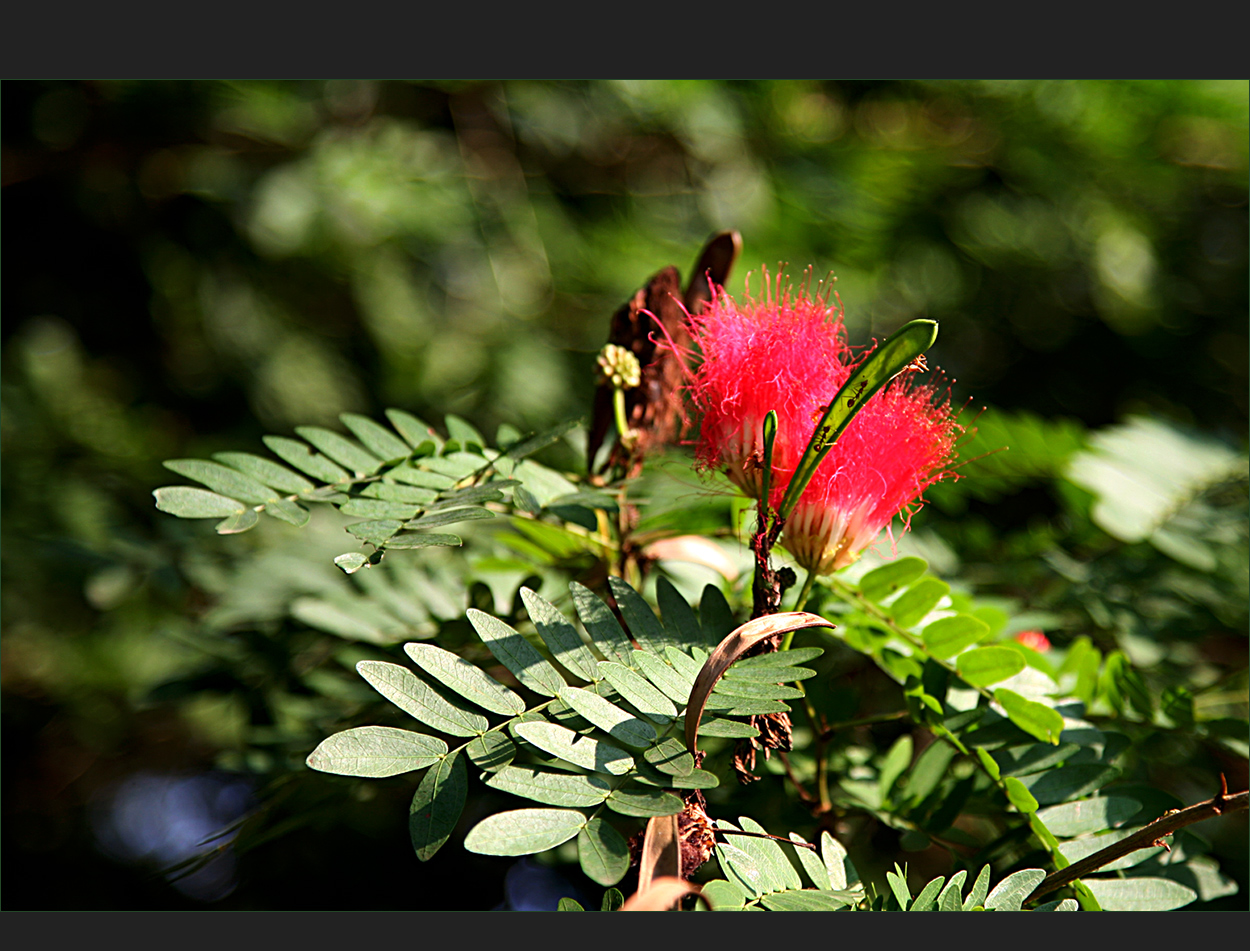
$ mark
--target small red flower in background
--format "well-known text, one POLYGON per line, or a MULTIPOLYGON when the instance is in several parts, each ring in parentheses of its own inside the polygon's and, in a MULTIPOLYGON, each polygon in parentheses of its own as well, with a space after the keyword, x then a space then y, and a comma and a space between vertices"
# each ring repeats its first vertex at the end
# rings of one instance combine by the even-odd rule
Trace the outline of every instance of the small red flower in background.
MULTIPOLYGON (((701 466, 723 468, 731 480, 749 496, 758 499, 762 486, 764 449, 763 420, 771 409, 778 413, 778 431, 774 446, 770 503, 777 506, 824 410, 865 354, 856 357, 847 342, 841 313, 819 294, 810 297, 805 286, 796 294, 779 279, 774 289, 765 280, 766 298, 739 305, 719 288, 701 314, 688 318, 687 326, 703 357, 689 388, 703 419, 696 453, 701 466)), ((853 563, 900 511, 909 517, 923 490, 951 474, 948 467, 960 429, 946 400, 937 400, 934 388, 898 378, 878 393, 860 411, 819 466, 787 522, 780 542, 805 569, 824 575, 853 563)))
POLYGON ((1026 630, 1018 633, 1015 637, 1016 641, 1026 647, 1040 653, 1044 653, 1050 649, 1051 645, 1048 639, 1041 630, 1026 630))

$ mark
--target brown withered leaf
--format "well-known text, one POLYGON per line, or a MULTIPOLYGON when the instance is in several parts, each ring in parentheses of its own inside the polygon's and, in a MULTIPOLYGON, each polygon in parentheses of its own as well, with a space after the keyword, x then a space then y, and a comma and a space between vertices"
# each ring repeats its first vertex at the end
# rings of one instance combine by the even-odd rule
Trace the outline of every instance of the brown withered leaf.
POLYGON ((710 655, 695 680, 688 702, 685 719, 685 735, 688 751, 696 752, 699 724, 709 696, 718 681, 733 663, 745 656, 750 649, 765 639, 808 627, 835 627, 833 623, 820 616, 805 612, 783 612, 754 619, 742 625, 729 634, 710 655))
POLYGON ((639 868, 638 892, 643 893, 648 890, 654 879, 662 877, 680 878, 680 857, 679 822, 677 814, 650 818, 645 829, 642 852, 639 868))
POLYGON ((700 886, 675 877, 665 876, 653 880, 646 889, 641 888, 621 905, 620 911, 660 911, 675 910, 680 900, 684 895, 694 893, 710 911, 712 906, 706 897, 702 895, 700 886))

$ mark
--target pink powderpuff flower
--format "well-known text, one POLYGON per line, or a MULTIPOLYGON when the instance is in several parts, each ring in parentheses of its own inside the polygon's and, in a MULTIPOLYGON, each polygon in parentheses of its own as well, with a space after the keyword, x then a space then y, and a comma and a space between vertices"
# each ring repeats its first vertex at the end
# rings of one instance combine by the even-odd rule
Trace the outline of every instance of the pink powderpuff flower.
MULTIPOLYGON (((769 503, 776 508, 827 405, 868 352, 857 355, 847 343, 842 311, 828 305, 827 292, 809 296, 806 285, 796 293, 778 277, 775 289, 765 276, 766 298, 738 304, 719 287, 701 314, 687 318, 688 329, 703 358, 687 388, 702 417, 696 452, 701 468, 721 468, 748 496, 758 499, 762 489, 764 447, 763 422, 770 409, 778 414, 769 503)), ((905 514, 905 531, 927 487, 951 475, 949 465, 960 429, 946 399, 939 400, 933 386, 912 383, 907 372, 886 386, 857 414, 819 466, 786 523, 780 542, 804 568, 823 576, 853 563, 900 511, 905 514)))
POLYGON ((1051 645, 1049 640, 1041 630, 1028 630, 1019 632, 1015 637, 1015 640, 1022 645, 1039 653, 1045 653, 1050 649, 1051 645))

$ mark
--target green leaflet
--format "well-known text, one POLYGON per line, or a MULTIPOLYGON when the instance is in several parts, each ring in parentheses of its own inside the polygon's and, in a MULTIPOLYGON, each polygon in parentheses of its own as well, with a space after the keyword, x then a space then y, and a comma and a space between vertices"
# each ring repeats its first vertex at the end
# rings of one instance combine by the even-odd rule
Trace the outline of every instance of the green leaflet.
POLYGON ((410 516, 404 527, 410 530, 427 531, 436 527, 468 521, 496 518, 496 513, 482 507, 461 507, 428 512, 420 517, 414 518, 410 516))
POLYGON ((660 788, 629 784, 613 791, 607 798, 606 805, 614 811, 627 816, 648 818, 658 816, 672 815, 681 812, 684 807, 684 803, 681 798, 660 788))
POLYGON ((807 841, 796 833, 790 832, 789 837, 796 845, 793 850, 813 886, 818 889, 829 890, 834 887, 828 870, 818 855, 812 850, 805 847, 807 841))
POLYGON ((605 659, 618 662, 628 667, 634 667, 633 656, 636 652, 608 606, 588 589, 576 582, 571 582, 569 587, 578 615, 593 643, 605 659))
POLYGON ((651 683, 677 704, 679 709, 684 708, 688 700, 693 683, 688 681, 673 667, 654 655, 645 651, 635 651, 634 662, 651 683))
POLYGON ((463 810, 467 794, 467 778, 463 758, 454 754, 431 767, 421 781, 410 805, 409 825, 410 837, 419 861, 428 861, 448 839, 463 810))
POLYGON ((441 447, 443 441, 434 430, 426 423, 404 411, 396 409, 388 409, 384 412, 388 419, 404 439, 414 448, 420 447, 424 442, 433 441, 437 447, 441 447))
POLYGON ((402 550, 441 546, 450 547, 459 547, 462 543, 462 539, 458 536, 453 534, 415 533, 399 533, 387 540, 385 544, 388 549, 402 550))
POLYGON ((1140 810, 1140 804, 1137 800, 1126 797, 1112 795, 1081 800, 1048 807, 1039 811, 1036 815, 1054 835, 1067 838, 1108 829, 1134 816, 1140 810))
POLYGON ((896 591, 912 583, 927 571, 929 565, 921 558, 910 556, 897 559, 875 568, 864 575, 859 584, 861 594, 870 601, 879 601, 896 591))
POLYGON ((880 797, 883 801, 887 800, 891 790, 900 775, 910 766, 913 754, 913 741, 910 735, 905 734, 897 739, 892 745, 883 760, 880 769, 877 786, 880 797))
POLYGON ((477 609, 471 608, 467 610, 467 618, 493 655, 518 678, 521 684, 542 695, 556 697, 565 685, 563 678, 538 652, 525 638, 504 622, 477 609))
POLYGON ((939 911, 962 911, 962 887, 967 875, 966 870, 960 870, 954 874, 939 895, 937 904, 939 911))
POLYGON ((909 911, 936 911, 938 897, 945 881, 944 876, 939 876, 926 884, 907 909, 909 911))
POLYGON ((1081 748, 1077 743, 1064 743, 1058 746, 1053 746, 1046 744, 1033 744, 1024 748, 1016 747, 998 750, 994 755, 995 760, 999 765, 1002 776, 1020 776, 1042 771, 1058 764, 1069 758, 1081 748))
POLYGON ((185 486, 160 487, 153 492, 158 510, 183 518, 219 518, 236 514, 245 510, 245 506, 240 502, 206 490, 185 486))
POLYGON ((660 576, 656 583, 656 596, 664 625, 669 634, 669 641, 687 648, 703 643, 703 634, 698 617, 684 598, 667 578, 660 576))
POLYGON ((748 897, 741 887, 734 883, 725 879, 714 879, 703 886, 702 895, 710 902, 713 911, 721 911, 742 910, 742 906, 748 897))
POLYGON ((617 830, 600 818, 590 819, 579 833, 577 839, 579 862, 583 872, 593 881, 604 886, 614 885, 624 877, 629 867, 629 849, 626 841, 617 830))
POLYGON ((819 647, 805 647, 782 651, 776 651, 741 659, 735 662, 727 674, 732 673, 741 674, 742 672, 759 668, 793 667, 814 659, 824 654, 824 649, 819 647))
POLYGON ((643 649, 661 657, 664 649, 669 643, 668 635, 650 607, 633 588, 617 577, 610 576, 608 580, 610 588, 628 628, 633 637, 643 649))
POLYGON ((1045 870, 1037 869, 1025 869, 1009 875, 990 891, 984 903, 986 910, 1005 911, 1020 911, 1024 900, 1046 876, 1045 870))
POLYGON ((476 825, 466 836, 464 846, 469 851, 481 854, 516 856, 542 852, 557 846, 579 834, 588 821, 582 813, 574 810, 545 808, 526 808, 503 812, 488 817, 476 825))
POLYGON ((831 893, 808 890, 788 890, 767 894, 760 898, 760 904, 771 911, 835 911, 853 905, 857 899, 836 895, 831 893))
POLYGON ((983 907, 989 889, 990 869, 989 865, 985 865, 981 869, 969 894, 963 904, 963 910, 967 911, 979 906, 983 907))
POLYGON ((474 765, 486 772, 493 772, 507 766, 516 755, 516 746, 510 738, 498 731, 490 731, 471 741, 465 748, 465 753, 474 765))
POLYGON ((770 683, 788 683, 816 676, 817 672, 809 668, 784 666, 742 666, 744 662, 740 661, 729 668, 724 675, 724 679, 743 682, 770 683))
POLYGON ((392 462, 411 454, 411 449, 388 430, 371 419, 362 415, 350 413, 341 413, 339 418, 370 452, 382 460, 392 462))
POLYGON ((365 726, 351 729, 335 734, 322 741, 306 759, 308 766, 319 771, 341 775, 377 778, 387 777, 427 767, 446 755, 448 748, 446 743, 439 739, 405 730, 381 726, 365 726))
POLYGON ((1064 727, 1063 718, 1056 710, 1044 704, 1032 701, 1008 689, 1000 688, 994 694, 996 700, 1001 704, 1011 721, 1022 729, 1046 743, 1058 745, 1064 727))
POLYGON ((473 444, 483 448, 488 444, 477 428, 466 420, 456 415, 450 413, 445 415, 444 420, 449 440, 455 440, 463 446, 473 444))
POLYGON ((977 643, 989 634, 989 627, 984 621, 967 614, 958 614, 953 616, 939 619, 932 622, 923 629, 922 638, 926 648, 935 658, 946 659, 977 643))
POLYGON ((759 735, 759 731, 745 722, 724 719, 705 714, 699 724, 699 735, 706 737, 715 737, 737 739, 751 738, 759 735))
POLYGON ((888 610, 895 623, 904 628, 909 628, 919 623, 929 612, 933 610, 950 591, 949 584, 930 576, 922 578, 901 594, 890 606, 888 610))
POLYGON ((526 706, 521 697, 492 678, 479 668, 451 652, 433 645, 413 642, 405 644, 404 648, 409 657, 428 674, 470 701, 487 710, 507 716, 514 716, 524 712, 526 706))
POLYGON ((364 450, 359 446, 337 433, 319 426, 299 426, 295 428, 296 433, 331 459, 359 475, 372 475, 380 466, 381 460, 364 450))
POLYGON ((322 455, 313 452, 305 443, 285 437, 268 435, 261 438, 268 448, 285 461, 306 474, 325 483, 336 483, 352 481, 350 473, 322 455))
MULTIPOLYGON (((777 884, 773 891, 802 888, 802 882, 797 872, 786 856, 780 844, 771 839, 746 836, 736 836, 731 833, 726 836, 745 852, 753 857, 760 868, 765 871, 766 877, 777 884)), ((740 830, 757 833, 767 833, 765 829, 758 823, 748 817, 739 816, 740 830)), ((718 828, 727 829, 734 828, 729 823, 717 822, 718 828)))
POLYGON ((1021 781, 1041 805, 1050 805, 1087 795, 1119 776, 1119 770, 1113 767, 1096 764, 1079 764, 1066 766, 1030 776, 1021 777, 1021 781))
POLYGON ((575 675, 587 681, 596 681, 602 676, 593 656, 574 627, 555 606, 527 587, 521 587, 520 593, 529 616, 556 661, 575 675))
POLYGON ((278 497, 277 492, 253 478, 218 463, 194 459, 167 460, 162 464, 172 471, 202 483, 215 492, 239 501, 254 504, 262 504, 278 497))
POLYGON ((312 490, 317 486, 302 476, 281 465, 263 457, 241 452, 219 452, 213 454, 213 459, 240 471, 258 481, 283 492, 295 494, 302 494, 312 490))
POLYGON ((644 748, 655 742, 657 735, 654 728, 646 722, 635 717, 596 694, 580 688, 565 686, 560 692, 560 697, 586 719, 607 733, 619 743, 638 749, 644 748))
POLYGON ((274 499, 265 504, 264 513, 300 528, 309 521, 310 516, 307 510, 289 499, 274 499))
POLYGON ((962 653, 956 659, 956 668, 959 676, 972 687, 983 687, 1008 679, 1024 669, 1025 663, 1022 653, 1011 648, 990 646, 978 648, 962 653))
POLYGON ((700 625, 703 636, 703 645, 713 649, 738 626, 727 600, 721 589, 709 583, 703 590, 699 608, 700 625))
POLYGON ((367 497, 422 506, 433 502, 437 497, 437 492, 432 489, 386 481, 369 484, 363 489, 361 494, 367 497))
POLYGON ((738 886, 751 898, 756 898, 771 890, 764 885, 765 877, 755 861, 751 856, 734 845, 727 843, 717 843, 716 856, 726 880, 738 886))
POLYGON ((695 768, 693 756, 687 751, 683 743, 674 737, 666 737, 643 753, 644 760, 661 772, 673 776, 689 776, 695 768))
POLYGON ((577 766, 612 775, 625 775, 634 765, 633 757, 623 750, 609 743, 578 734, 560 725, 541 721, 516 723, 512 728, 516 735, 544 751, 577 766))
POLYGON ((215 526, 215 531, 220 534, 232 534, 244 532, 255 526, 259 519, 258 513, 253 509, 247 508, 228 516, 215 526))
POLYGON ((357 664, 357 670, 379 693, 413 717, 442 732, 457 736, 476 736, 490 728, 486 718, 470 710, 455 706, 406 668, 385 662, 365 660, 357 664))
POLYGON ((1027 814, 1036 812, 1038 808, 1038 802, 1020 780, 1014 777, 1009 777, 1004 780, 1004 788, 1009 801, 1022 813, 1027 814))
POLYGON ((859 883, 859 876, 851 862, 844 846, 827 831, 821 831, 820 844, 822 860, 829 875, 830 882, 834 890, 844 890, 859 883))
POLYGON ((1104 911, 1165 911, 1183 907, 1195 901, 1198 896, 1193 890, 1171 879, 1152 877, 1134 877, 1122 879, 1085 878, 1083 883, 1093 894, 1104 911))
POLYGON ((610 684, 622 697, 636 708, 645 716, 661 724, 666 723, 676 717, 678 711, 671 701, 645 678, 628 667, 605 660, 597 665, 598 674, 610 684))
POLYGON ((596 776, 551 772, 525 767, 506 766, 486 779, 486 785, 499 790, 552 805, 568 807, 596 806, 606 798, 611 791, 611 786, 606 780, 596 776))

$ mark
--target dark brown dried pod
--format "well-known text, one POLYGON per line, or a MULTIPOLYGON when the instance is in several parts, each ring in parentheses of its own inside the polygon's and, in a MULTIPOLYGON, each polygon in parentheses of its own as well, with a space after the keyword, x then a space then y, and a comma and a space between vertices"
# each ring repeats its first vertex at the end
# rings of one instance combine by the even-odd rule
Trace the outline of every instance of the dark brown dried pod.
MULTIPOLYGON (((636 357, 641 368, 641 384, 624 391, 626 423, 635 437, 627 447, 619 438, 600 472, 615 467, 633 476, 647 454, 676 438, 684 419, 681 393, 684 371, 679 353, 654 341, 668 338, 679 352, 688 349, 691 341, 683 321, 686 312, 696 313, 711 296, 710 283, 724 284, 742 245, 738 232, 724 232, 713 237, 701 252, 684 293, 681 289, 678 269, 672 265, 658 272, 613 315, 607 342, 627 349, 636 357)), ((588 471, 593 471, 594 460, 603 444, 613 420, 613 385, 602 378, 596 386, 587 449, 588 471)))

